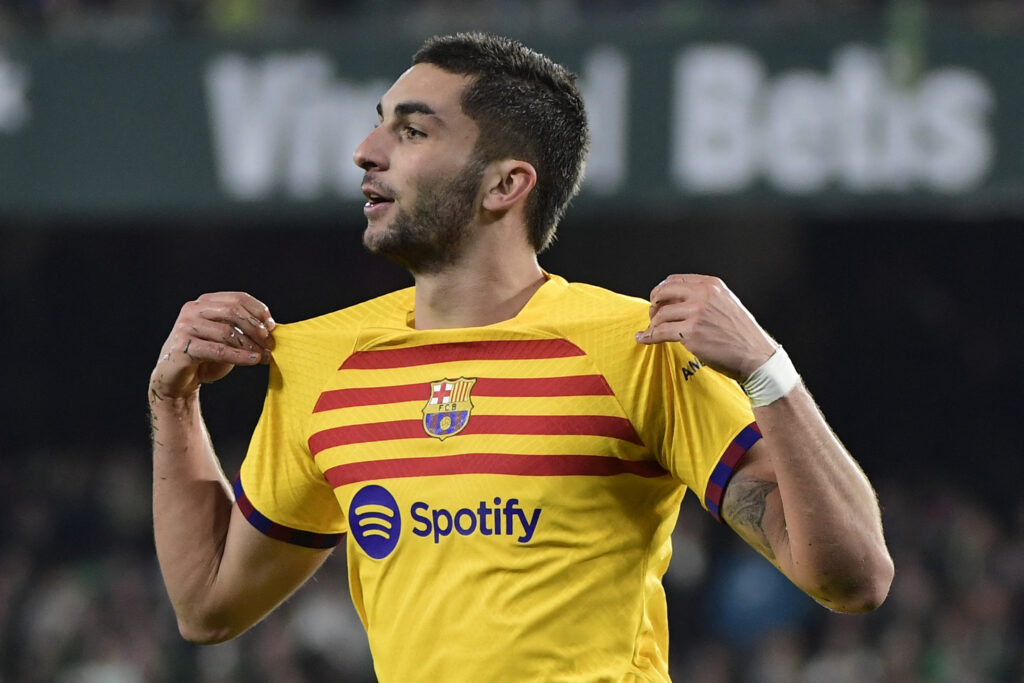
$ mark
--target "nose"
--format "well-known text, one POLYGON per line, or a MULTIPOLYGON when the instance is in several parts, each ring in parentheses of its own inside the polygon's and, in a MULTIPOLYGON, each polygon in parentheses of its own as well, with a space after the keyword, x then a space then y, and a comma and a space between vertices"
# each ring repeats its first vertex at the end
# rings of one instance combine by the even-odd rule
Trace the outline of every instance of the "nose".
POLYGON ((387 167, 387 157, 382 142, 381 135, 383 127, 380 126, 373 129, 356 149, 353 154, 353 161, 357 166, 365 171, 375 169, 380 170, 387 167))

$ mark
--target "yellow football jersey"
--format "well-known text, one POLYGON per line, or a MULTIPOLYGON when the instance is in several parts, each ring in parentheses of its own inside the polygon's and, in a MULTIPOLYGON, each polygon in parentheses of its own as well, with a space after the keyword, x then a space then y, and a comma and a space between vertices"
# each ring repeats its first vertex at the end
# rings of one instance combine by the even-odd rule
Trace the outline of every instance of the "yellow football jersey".
POLYGON ((329 547, 346 537, 351 594, 366 630, 380 681, 668 681, 667 607, 661 581, 671 554, 670 536, 684 492, 692 488, 716 518, 724 486, 741 455, 759 438, 749 403, 736 383, 704 366, 680 344, 639 345, 633 335, 648 324, 648 302, 551 276, 514 319, 481 328, 414 330, 412 288, 311 320, 279 326, 265 407, 235 486, 238 505, 253 525, 274 538, 315 547, 329 547))

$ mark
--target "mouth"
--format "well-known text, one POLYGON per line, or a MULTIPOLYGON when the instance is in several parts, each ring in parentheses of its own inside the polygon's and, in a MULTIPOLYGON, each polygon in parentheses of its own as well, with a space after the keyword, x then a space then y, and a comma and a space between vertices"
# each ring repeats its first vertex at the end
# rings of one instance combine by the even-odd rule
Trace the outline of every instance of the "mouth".
POLYGON ((395 199, 382 193, 376 188, 370 185, 364 184, 361 189, 367 200, 364 206, 365 209, 373 209, 384 205, 393 203, 395 199))

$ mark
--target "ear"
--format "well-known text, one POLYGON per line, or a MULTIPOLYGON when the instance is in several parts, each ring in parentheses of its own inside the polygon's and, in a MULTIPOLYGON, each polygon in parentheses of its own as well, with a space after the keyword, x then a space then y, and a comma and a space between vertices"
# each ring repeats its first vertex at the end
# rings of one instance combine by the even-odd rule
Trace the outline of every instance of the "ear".
POLYGON ((490 211, 499 212, 507 211, 518 203, 523 202, 535 186, 537 181, 537 173, 533 165, 521 160, 506 159, 494 163, 491 169, 487 171, 488 186, 483 201, 483 208, 490 211))

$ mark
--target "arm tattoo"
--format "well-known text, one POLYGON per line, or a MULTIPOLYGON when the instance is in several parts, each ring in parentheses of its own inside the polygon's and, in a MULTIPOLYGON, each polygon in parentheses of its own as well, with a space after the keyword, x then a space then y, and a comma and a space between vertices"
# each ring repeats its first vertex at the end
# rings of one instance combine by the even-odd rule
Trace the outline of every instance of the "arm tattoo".
POLYGON ((777 560, 764 527, 764 519, 767 497, 778 488, 778 483, 745 477, 735 477, 726 487, 723 505, 723 513, 728 524, 747 542, 772 562, 777 560))

